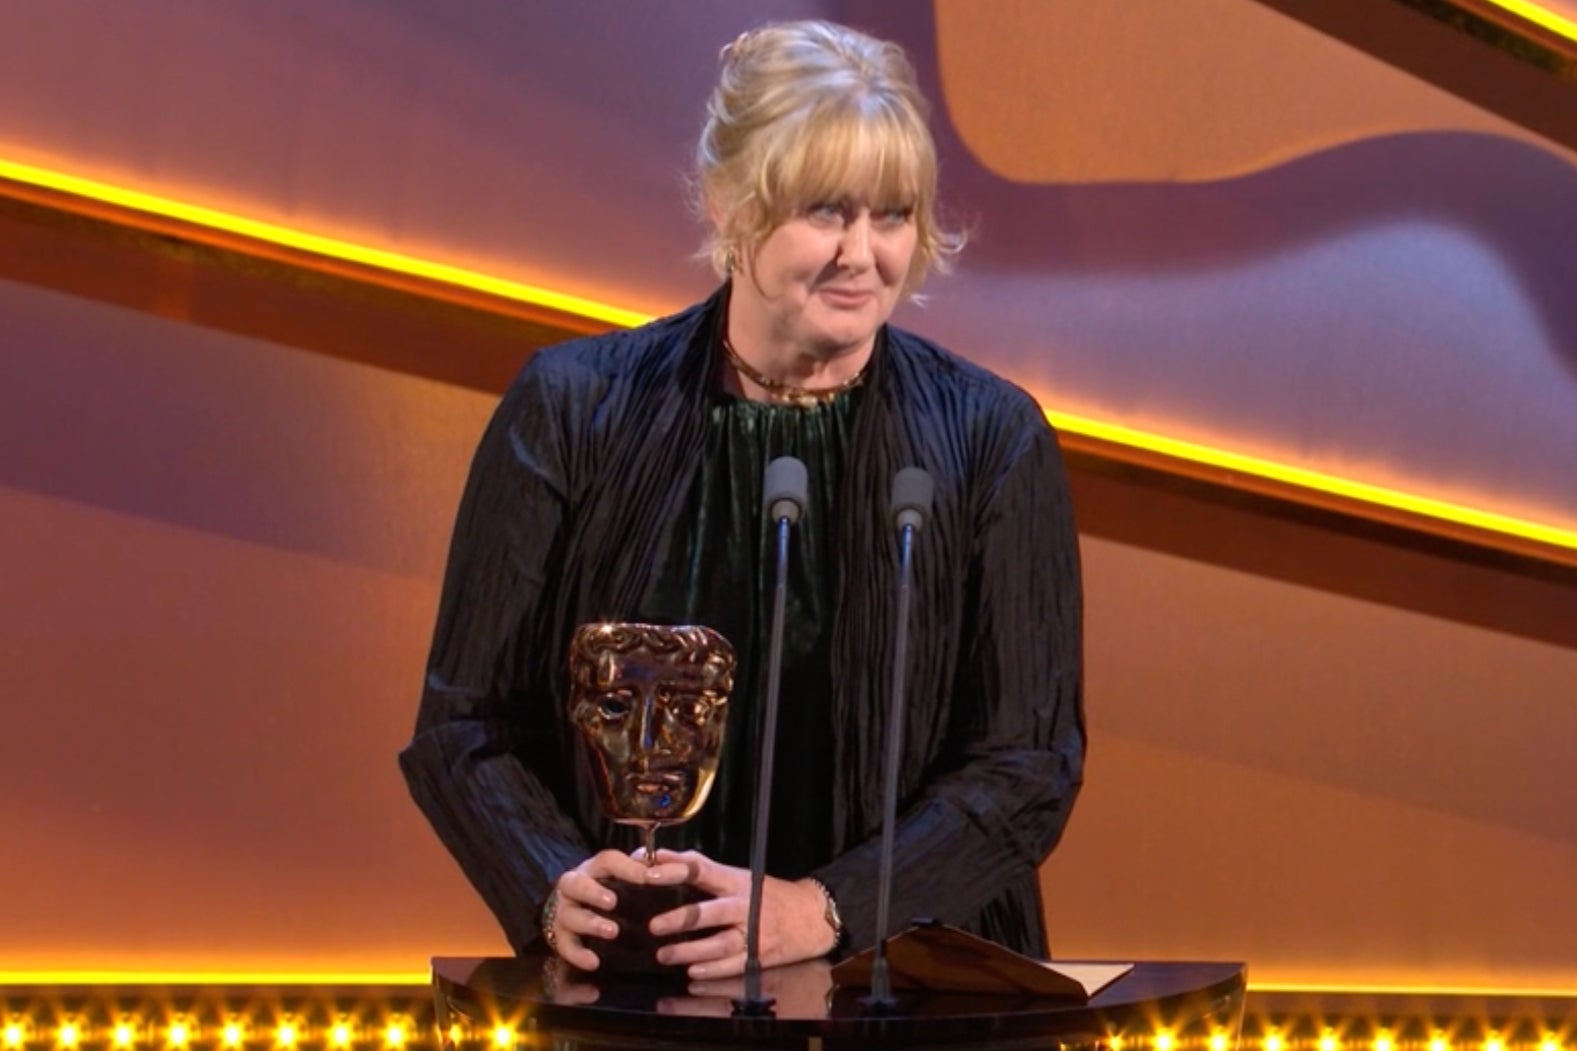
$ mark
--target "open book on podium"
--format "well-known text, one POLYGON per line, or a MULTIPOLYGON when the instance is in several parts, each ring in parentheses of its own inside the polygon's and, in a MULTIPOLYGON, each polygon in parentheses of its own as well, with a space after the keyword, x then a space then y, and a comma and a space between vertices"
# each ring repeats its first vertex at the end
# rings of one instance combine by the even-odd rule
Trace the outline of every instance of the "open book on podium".
MULTIPOLYGON (((1041 962, 954 927, 935 922, 922 922, 888 939, 886 950, 890 983, 894 990, 1046 997, 1084 1003, 1134 969, 1132 963, 1041 962)), ((869 988, 875 952, 870 948, 833 966, 832 979, 840 987, 869 988)))

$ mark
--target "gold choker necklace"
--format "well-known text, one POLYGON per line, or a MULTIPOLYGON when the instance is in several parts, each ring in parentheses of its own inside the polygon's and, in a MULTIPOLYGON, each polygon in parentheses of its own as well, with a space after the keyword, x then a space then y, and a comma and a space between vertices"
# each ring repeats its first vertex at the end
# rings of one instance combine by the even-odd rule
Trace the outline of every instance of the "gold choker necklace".
POLYGON ((829 402, 846 392, 859 386, 863 381, 865 373, 864 369, 838 384, 827 388, 806 388, 771 379, 754 368, 739 355, 726 335, 721 336, 721 345, 731 365, 741 374, 764 392, 768 402, 776 404, 788 404, 806 408, 829 402))

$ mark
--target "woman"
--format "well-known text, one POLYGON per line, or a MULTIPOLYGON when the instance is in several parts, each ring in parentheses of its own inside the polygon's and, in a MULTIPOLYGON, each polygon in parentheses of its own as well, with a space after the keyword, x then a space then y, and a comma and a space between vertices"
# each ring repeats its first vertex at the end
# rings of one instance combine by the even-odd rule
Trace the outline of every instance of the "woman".
POLYGON ((723 286, 709 301, 639 329, 576 341, 537 353, 506 395, 480 445, 459 513, 416 734, 401 760, 414 796, 518 949, 543 936, 570 965, 594 970, 598 940, 616 933, 602 877, 660 884, 693 883, 717 897, 653 919, 652 933, 708 932, 662 950, 662 960, 709 980, 743 972, 751 809, 750 728, 761 687, 772 561, 760 504, 761 469, 774 457, 795 454, 809 466, 812 491, 795 539, 761 949, 769 967, 873 944, 897 550, 885 503, 894 472, 918 464, 936 480, 934 512, 917 541, 892 919, 932 916, 1041 956, 1045 946, 1036 868, 1059 838, 1081 781, 1084 749, 1077 548, 1056 439, 1034 402, 1018 388, 887 322, 895 307, 959 246, 935 220, 936 156, 913 71, 899 48, 836 25, 804 22, 763 27, 727 46, 697 153, 697 190, 723 286), (630 833, 604 821, 565 715, 565 650, 576 626, 601 619, 705 624, 720 630, 740 652, 722 771, 702 815, 664 836, 686 852, 660 851, 653 866, 628 853, 630 833))

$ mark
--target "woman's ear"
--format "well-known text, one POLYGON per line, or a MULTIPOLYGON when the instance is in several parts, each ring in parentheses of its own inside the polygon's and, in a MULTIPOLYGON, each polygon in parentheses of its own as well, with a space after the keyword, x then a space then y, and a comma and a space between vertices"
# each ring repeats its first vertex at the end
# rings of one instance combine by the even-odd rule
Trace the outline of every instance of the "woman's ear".
POLYGON ((712 239, 714 246, 713 262, 725 276, 734 272, 738 262, 736 246, 724 235, 730 218, 730 211, 726 203, 726 195, 713 183, 705 188, 701 202, 713 233, 712 239))

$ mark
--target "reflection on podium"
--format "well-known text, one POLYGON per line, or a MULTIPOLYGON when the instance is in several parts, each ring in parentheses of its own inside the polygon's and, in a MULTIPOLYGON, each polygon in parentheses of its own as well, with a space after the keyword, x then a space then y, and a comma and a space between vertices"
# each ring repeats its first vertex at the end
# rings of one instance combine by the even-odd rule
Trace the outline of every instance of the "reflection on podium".
POLYGON ((860 1006, 864 989, 834 986, 830 965, 819 960, 763 972, 763 991, 777 1002, 774 1015, 734 1016, 732 1001, 743 989, 743 980, 693 983, 670 977, 602 977, 572 970, 555 957, 531 955, 514 958, 434 958, 434 995, 440 1034, 461 1022, 469 1029, 528 1031, 547 1046, 603 1051, 682 1047, 817 1047, 826 1049, 934 1047, 1087 1049, 1105 1051, 1167 1032, 1179 1041, 1197 1041, 1218 1050, 1235 1048, 1242 1025, 1246 968, 1242 963, 1140 963, 1090 998, 898 991, 896 1011, 875 1015, 860 1006))

